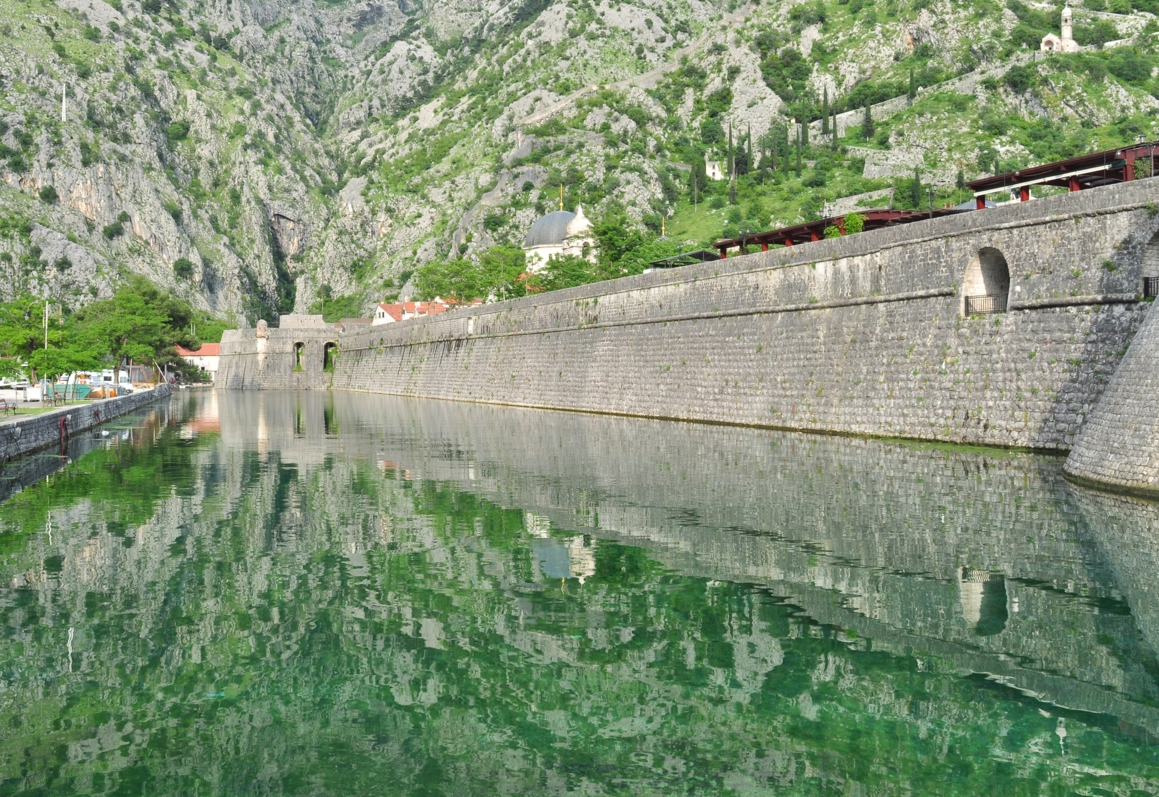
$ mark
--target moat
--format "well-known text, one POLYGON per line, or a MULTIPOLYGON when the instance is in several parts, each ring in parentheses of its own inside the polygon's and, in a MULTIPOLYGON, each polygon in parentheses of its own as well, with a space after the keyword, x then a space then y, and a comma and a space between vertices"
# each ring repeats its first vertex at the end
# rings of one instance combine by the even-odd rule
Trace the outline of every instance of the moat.
POLYGON ((1063 479, 1061 457, 332 392, 186 391, 74 441, 67 463, 49 452, 8 464, 0 481, 0 794, 662 795, 1145 794, 1159 792, 1159 509, 1147 501, 1086 490, 1063 479))

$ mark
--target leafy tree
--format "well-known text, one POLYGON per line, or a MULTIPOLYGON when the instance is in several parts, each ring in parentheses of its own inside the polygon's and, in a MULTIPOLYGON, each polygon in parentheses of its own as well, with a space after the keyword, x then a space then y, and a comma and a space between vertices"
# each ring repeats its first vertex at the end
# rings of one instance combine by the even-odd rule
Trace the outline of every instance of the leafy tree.
POLYGON ((176 143, 184 140, 188 137, 190 130, 190 123, 185 120, 179 120, 168 125, 166 129, 166 135, 170 142, 176 143))
MULTIPOLYGON (((45 336, 43 321, 45 304, 42 299, 26 294, 0 305, 0 353, 5 359, 0 362, 0 375, 15 376, 23 371, 23 363, 28 362, 32 371, 28 377, 35 382, 38 377, 31 358, 33 352, 44 348, 45 336)), ((48 340, 49 346, 60 346, 62 329, 59 323, 49 325, 48 340)))
POLYGON ((177 259, 173 265, 174 272, 177 277, 183 279, 188 279, 192 277, 194 272, 194 264, 187 258, 182 257, 177 259))
POLYGON ((611 279, 625 274, 621 267, 621 262, 626 260, 628 255, 645 243, 647 239, 645 233, 632 225, 625 213, 619 209, 614 209, 592 221, 592 233, 597 245, 597 260, 596 273, 599 279, 611 279))
POLYGON ((58 200, 58 194, 56 190, 53 186, 49 185, 41 189, 39 193, 39 198, 47 204, 55 204, 58 200))
POLYGON ((112 298, 92 303, 78 313, 80 343, 99 357, 112 357, 115 380, 119 378, 120 363, 126 358, 161 364, 175 357, 174 347, 177 342, 190 347, 198 344, 185 332, 196 317, 188 303, 162 293, 144 278, 135 277, 117 291, 112 298))
POLYGON ((545 267, 529 279, 529 290, 535 292, 559 290, 598 281, 602 278, 596 274, 596 266, 584 258, 576 255, 558 255, 549 259, 545 267))
POLYGON ((716 119, 707 119, 701 125, 701 138, 704 144, 711 146, 724 142, 725 137, 725 132, 720 122, 716 119))
POLYGON ((493 246, 482 253, 477 262, 464 258, 457 258, 438 263, 428 264, 414 273, 414 280, 419 296, 424 299, 432 299, 437 296, 460 301, 469 301, 477 298, 503 300, 524 295, 525 291, 521 278, 527 269, 525 255, 521 248, 511 245, 493 246))
POLYGON ((864 231, 865 217, 856 213, 848 214, 844 219, 844 226, 846 234, 855 234, 864 231))
POLYGON ((1019 93, 1024 92, 1033 86, 1037 80, 1038 74, 1034 69, 1024 65, 1020 65, 1010 68, 1004 77, 1004 81, 1011 90, 1019 93))
POLYGON ((1143 83, 1150 79, 1152 67, 1150 62, 1133 47, 1125 47, 1116 50, 1107 63, 1108 70, 1116 77, 1126 82, 1133 83, 1143 83))

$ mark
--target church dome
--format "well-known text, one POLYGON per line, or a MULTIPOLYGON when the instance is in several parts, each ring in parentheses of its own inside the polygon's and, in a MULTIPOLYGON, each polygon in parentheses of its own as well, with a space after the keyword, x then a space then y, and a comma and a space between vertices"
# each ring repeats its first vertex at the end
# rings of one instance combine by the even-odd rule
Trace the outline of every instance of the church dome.
POLYGON ((569 223, 575 218, 575 214, 568 211, 558 210, 541 217, 532 225, 525 238, 524 247, 528 248, 542 246, 558 246, 562 245, 567 236, 569 223))

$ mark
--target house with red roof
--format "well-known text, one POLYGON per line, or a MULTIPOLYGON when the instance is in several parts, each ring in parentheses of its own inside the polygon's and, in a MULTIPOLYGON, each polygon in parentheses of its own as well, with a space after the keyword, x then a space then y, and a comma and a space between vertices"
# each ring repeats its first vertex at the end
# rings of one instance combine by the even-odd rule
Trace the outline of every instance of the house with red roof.
POLYGON ((221 343, 203 343, 198 350, 190 350, 180 346, 176 347, 179 356, 191 364, 201 368, 214 377, 218 369, 221 343))
POLYGON ((379 325, 393 323, 418 318, 438 315, 458 306, 474 306, 482 303, 481 299, 466 303, 445 300, 438 297, 428 302, 381 303, 376 307, 372 325, 379 325))

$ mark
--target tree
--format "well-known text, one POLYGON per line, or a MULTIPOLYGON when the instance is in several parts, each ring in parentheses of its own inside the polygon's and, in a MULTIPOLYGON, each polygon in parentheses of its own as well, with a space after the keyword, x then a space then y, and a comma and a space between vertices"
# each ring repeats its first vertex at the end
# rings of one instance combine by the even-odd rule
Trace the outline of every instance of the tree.
POLYGON ((907 95, 908 104, 912 104, 916 97, 917 89, 916 76, 912 64, 909 71, 909 81, 907 95))
POLYGON ((865 217, 856 213, 848 214, 844 219, 844 228, 847 235, 859 233, 864 231, 865 217))
POLYGON ((922 198, 922 187, 919 170, 915 167, 914 176, 909 186, 910 199, 912 204, 915 209, 920 209, 922 198))
POLYGON ((39 193, 39 198, 47 204, 55 204, 58 200, 58 194, 56 190, 53 186, 49 185, 41 189, 39 193))
POLYGON ((706 164, 703 156, 697 155, 693 161, 690 178, 690 190, 694 206, 698 204, 703 192, 707 186, 706 164))
POLYGON ((545 267, 530 278, 528 289, 533 292, 553 291, 586 284, 601 280, 594 270, 594 265, 584 258, 576 255, 556 255, 549 259, 545 267))
POLYGON ((524 295, 525 289, 521 279, 526 270, 526 260, 523 250, 513 245, 502 245, 489 248, 480 255, 478 261, 462 258, 457 258, 442 262, 429 264, 415 272, 414 282, 420 297, 427 300, 439 297, 461 301, 469 301, 480 298, 488 300, 503 300, 524 295))
POLYGON ((821 131, 822 135, 828 135, 830 131, 830 120, 828 91, 826 86, 823 91, 822 112, 822 127, 821 131))
POLYGON ((613 209, 593 221, 592 234, 596 241, 597 249, 597 265, 595 274, 600 279, 609 279, 625 275, 620 264, 629 253, 641 246, 647 239, 645 233, 634 226, 623 211, 619 209, 613 209))
POLYGON ((512 245, 493 246, 484 251, 479 258, 479 267, 487 294, 476 298, 493 298, 500 301, 519 297, 525 295, 526 291, 524 283, 521 279, 526 271, 526 254, 520 247, 512 245))
POLYGON ((874 123, 872 118, 870 105, 867 103, 864 108, 864 116, 861 127, 861 135, 868 142, 874 134, 874 123))
MULTIPOLYGON (((6 358, 0 368, 0 375, 15 376, 23 371, 23 364, 27 362, 31 371, 28 379, 37 382, 38 374, 32 359, 33 352, 44 348, 45 334, 43 323, 45 303, 42 299, 26 294, 0 305, 0 353, 6 358)), ((50 346, 60 346, 62 331, 61 324, 55 323, 49 326, 47 338, 50 346)))
POLYGON ((178 300, 160 294, 152 284, 141 278, 134 278, 116 292, 112 298, 90 304, 78 314, 79 324, 78 336, 82 347, 91 351, 95 356, 112 358, 115 382, 119 380, 120 364, 127 359, 135 359, 147 362, 156 361, 163 352, 179 342, 195 345, 194 341, 188 340, 182 331, 192 319, 192 309, 178 300))

